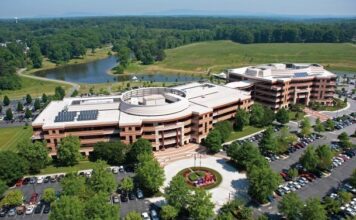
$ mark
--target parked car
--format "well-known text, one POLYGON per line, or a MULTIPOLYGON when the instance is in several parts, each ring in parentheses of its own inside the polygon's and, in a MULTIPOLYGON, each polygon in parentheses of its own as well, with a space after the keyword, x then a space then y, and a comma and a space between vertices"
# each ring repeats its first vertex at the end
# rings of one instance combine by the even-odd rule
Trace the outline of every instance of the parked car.
POLYGON ((115 195, 112 196, 112 199, 113 203, 119 203, 120 201, 119 196, 115 194, 115 195))
POLYGON ((44 177, 43 176, 39 176, 38 178, 37 176, 37 184, 39 184, 43 183, 44 179, 44 177))
POLYGON ((130 200, 135 200, 135 193, 131 191, 131 193, 130 191, 128 195, 130 200))
POLYGON ((150 211, 150 215, 152 220, 159 220, 159 218, 156 210, 155 209, 151 209, 150 211))
POLYGON ((50 181, 53 183, 57 181, 57 179, 55 175, 50 177, 50 181))
POLYGON ((119 172, 125 172, 125 170, 123 166, 119 166, 119 172))
POLYGON ((138 188, 136 192, 138 200, 139 199, 143 199, 144 198, 142 190, 141 190, 138 188))
POLYGON ((142 219, 145 220, 151 220, 151 219, 148 214, 147 212, 143 212, 141 215, 142 219))
POLYGON ((127 193, 123 191, 124 192, 122 192, 120 197, 122 202, 127 202, 128 201, 128 197, 127 193))
POLYGON ((49 213, 51 208, 49 203, 46 203, 44 206, 43 212, 44 214, 48 214, 49 213))
POLYGON ((35 214, 39 214, 43 212, 42 211, 44 205, 41 201, 36 207, 34 211, 35 214))
POLYGON ((29 215, 33 213, 35 206, 33 205, 28 205, 26 208, 26 213, 25 211, 26 215, 29 215))
POLYGON ((44 183, 48 183, 50 180, 50 176, 46 176, 43 181, 44 183))
POLYGON ((25 206, 21 205, 16 207, 16 211, 17 215, 23 215, 24 214, 26 210, 25 206))
POLYGON ((7 213, 9 217, 11 217, 16 215, 16 209, 15 208, 11 208, 8 212, 9 213, 7 213))

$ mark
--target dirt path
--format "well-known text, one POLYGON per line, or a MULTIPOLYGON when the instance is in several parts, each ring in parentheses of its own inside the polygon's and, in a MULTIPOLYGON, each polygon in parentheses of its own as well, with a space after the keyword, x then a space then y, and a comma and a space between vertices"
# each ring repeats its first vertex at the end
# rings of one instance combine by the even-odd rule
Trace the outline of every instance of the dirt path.
POLYGON ((27 68, 22 68, 17 71, 17 74, 20 76, 30 78, 32 79, 46 81, 59 83, 63 84, 67 84, 71 86, 73 86, 72 87, 69 92, 67 92, 66 96, 69 97, 75 90, 79 91, 80 87, 80 85, 76 83, 68 82, 60 80, 44 78, 45 77, 40 77, 32 75, 25 74, 23 73, 26 69, 27 68))

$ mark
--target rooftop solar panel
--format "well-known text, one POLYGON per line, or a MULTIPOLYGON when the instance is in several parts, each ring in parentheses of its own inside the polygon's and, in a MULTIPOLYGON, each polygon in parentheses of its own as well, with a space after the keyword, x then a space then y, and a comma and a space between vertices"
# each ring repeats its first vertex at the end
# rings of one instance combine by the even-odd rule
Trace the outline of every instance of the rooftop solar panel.
POLYGON ((63 111, 59 112, 57 116, 55 118, 55 122, 67 122, 74 121, 75 117, 77 113, 76 111, 63 111))
POLYGON ((98 110, 86 110, 84 111, 80 111, 80 113, 77 119, 78 121, 91 120, 96 120, 98 116, 98 110))

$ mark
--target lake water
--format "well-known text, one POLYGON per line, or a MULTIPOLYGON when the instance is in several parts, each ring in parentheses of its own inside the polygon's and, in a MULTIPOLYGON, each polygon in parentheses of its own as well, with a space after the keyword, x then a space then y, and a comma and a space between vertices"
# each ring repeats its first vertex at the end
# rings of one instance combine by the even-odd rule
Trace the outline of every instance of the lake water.
MULTIPOLYGON (((118 75, 116 76, 107 74, 108 70, 109 70, 117 65, 117 61, 115 57, 112 56, 105 59, 95 61, 83 64, 70 65, 53 69, 45 70, 36 72, 35 75, 38 76, 53 79, 61 80, 69 82, 80 83, 90 83, 88 84, 113 82, 128 81, 132 79, 133 75, 118 75)), ((142 81, 161 82, 183 82, 196 81, 202 79, 199 77, 182 74, 167 74, 158 73, 154 74, 139 74, 135 75, 137 79, 142 81)))

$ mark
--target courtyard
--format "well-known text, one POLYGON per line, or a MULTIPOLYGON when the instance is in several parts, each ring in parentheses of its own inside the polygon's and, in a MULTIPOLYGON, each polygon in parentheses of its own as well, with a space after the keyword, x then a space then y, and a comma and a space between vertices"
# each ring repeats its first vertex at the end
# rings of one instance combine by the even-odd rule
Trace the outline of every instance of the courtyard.
POLYGON ((186 168, 198 166, 201 167, 205 167, 213 169, 221 174, 222 180, 220 184, 212 189, 208 190, 212 195, 212 200, 215 205, 215 211, 217 211, 222 205, 235 197, 237 197, 242 200, 245 200, 247 197, 248 184, 245 173, 241 173, 237 171, 234 167, 230 165, 226 159, 207 155, 203 154, 195 154, 197 156, 186 159, 175 161, 165 166, 164 168, 166 179, 164 183, 164 187, 168 186, 173 177, 181 171, 186 168))

